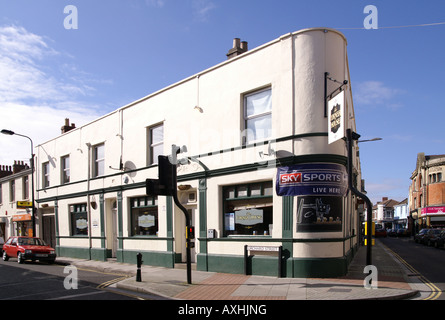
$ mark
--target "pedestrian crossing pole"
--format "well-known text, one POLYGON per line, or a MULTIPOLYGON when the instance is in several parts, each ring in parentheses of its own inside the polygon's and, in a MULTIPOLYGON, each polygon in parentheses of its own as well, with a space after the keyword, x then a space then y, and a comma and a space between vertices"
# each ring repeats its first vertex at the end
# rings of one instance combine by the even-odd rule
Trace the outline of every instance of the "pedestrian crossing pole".
POLYGON ((159 179, 146 179, 146 194, 153 196, 157 195, 170 196, 172 197, 176 206, 185 214, 186 228, 186 246, 187 268, 187 283, 192 285, 191 258, 191 250, 194 246, 194 242, 190 241, 192 239, 189 230, 193 229, 191 218, 187 210, 180 202, 177 196, 177 164, 178 162, 177 155, 182 152, 186 152, 187 150, 186 146, 180 147, 172 144, 172 154, 169 156, 158 155, 158 173, 159 179))

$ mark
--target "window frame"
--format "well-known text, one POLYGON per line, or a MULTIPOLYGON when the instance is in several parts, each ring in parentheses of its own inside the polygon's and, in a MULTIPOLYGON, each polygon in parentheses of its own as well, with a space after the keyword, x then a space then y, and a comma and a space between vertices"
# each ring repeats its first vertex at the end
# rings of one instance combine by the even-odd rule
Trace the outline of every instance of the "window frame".
POLYGON ((271 236, 270 224, 273 228, 273 181, 269 180, 265 181, 255 182, 223 186, 222 189, 223 204, 222 211, 222 237, 226 238, 239 236, 243 237, 250 236, 254 237, 261 236, 271 236), (252 206, 248 210, 260 208, 264 208, 263 217, 263 222, 259 223, 263 226, 251 227, 253 229, 262 229, 260 230, 252 230, 252 235, 246 232, 242 233, 236 233, 240 231, 245 231, 242 226, 237 226, 236 219, 236 211, 242 211, 240 210, 230 210, 230 206, 238 202, 238 204, 242 204, 246 200, 246 207, 252 206), (227 223, 227 219, 234 219, 233 226, 228 228, 227 223), (259 190, 261 193, 252 195, 252 190, 259 190), (269 200, 262 203, 262 200, 269 200), (259 189, 254 189, 254 187, 259 187, 259 189), (233 213, 233 218, 229 215, 233 213), (268 224, 267 228, 263 225, 268 224), (271 215, 266 217, 266 214, 271 215))
POLYGON ((74 237, 88 236, 89 234, 89 227, 88 218, 87 203, 80 203, 76 204, 70 204, 68 208, 69 213, 70 217, 70 235, 74 237), (76 221, 81 219, 79 218, 83 218, 85 219, 87 224, 86 228, 82 228, 82 229, 86 229, 86 233, 80 233, 78 230, 76 221), (80 217, 78 218, 75 217, 80 217))
POLYGON ((29 181, 29 176, 27 175, 22 178, 22 198, 24 199, 28 199, 30 198, 29 181))
POLYGON ((99 143, 101 144, 97 144, 92 147, 92 176, 94 178, 102 176, 106 175, 105 174, 105 143, 99 143), (103 148, 103 157, 99 159, 98 152, 99 148, 103 148))
POLYGON ((61 184, 66 184, 70 182, 70 156, 68 155, 64 156, 62 156, 60 161, 61 165, 61 184), (68 160, 68 166, 66 166, 66 160, 68 160))
POLYGON ((270 138, 272 134, 272 113, 273 109, 272 102, 272 86, 268 86, 257 90, 251 91, 247 93, 243 94, 243 131, 242 144, 245 145, 257 142, 266 140, 270 138), (269 90, 269 96, 271 100, 270 103, 270 110, 249 115, 247 114, 248 98, 265 92, 269 90), (263 118, 270 118, 270 122, 271 124, 269 129, 268 127, 269 135, 267 135, 264 133, 262 138, 257 138, 257 132, 253 132, 253 138, 249 140, 249 127, 248 122, 256 120, 263 118))
POLYGON ((155 158, 155 154, 154 149, 160 147, 163 149, 164 141, 164 123, 158 123, 147 128, 147 138, 148 136, 147 142, 148 156, 147 154, 148 165, 155 165, 158 163, 158 159, 155 158), (154 142, 153 131, 158 128, 162 128, 162 140, 154 142))
POLYGON ((50 167, 49 162, 45 162, 43 163, 42 164, 42 188, 46 188, 50 187, 50 167))
POLYGON ((12 202, 10 203, 15 202, 16 196, 15 192, 16 192, 15 178, 9 182, 9 201, 12 202))
POLYGON ((129 198, 130 216, 130 233, 129 231, 131 237, 157 237, 159 230, 159 214, 158 201, 157 197, 153 196, 141 196, 129 198), (136 224, 140 215, 145 213, 154 215, 154 227, 143 227, 147 230, 140 230, 140 226, 136 224), (142 231, 145 234, 141 234, 142 231))

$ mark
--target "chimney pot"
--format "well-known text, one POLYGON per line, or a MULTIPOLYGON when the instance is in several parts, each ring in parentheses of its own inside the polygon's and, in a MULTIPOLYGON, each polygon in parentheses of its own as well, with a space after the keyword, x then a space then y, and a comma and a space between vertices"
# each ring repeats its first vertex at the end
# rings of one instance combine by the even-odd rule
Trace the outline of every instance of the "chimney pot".
POLYGON ((248 43, 245 41, 241 42, 239 38, 234 38, 233 43, 233 48, 230 49, 226 56, 229 59, 233 58, 239 55, 248 51, 248 43))
POLYGON ((74 123, 70 126, 69 122, 69 118, 65 118, 65 121, 64 126, 61 127, 61 132, 62 134, 67 132, 75 128, 75 124, 74 123))

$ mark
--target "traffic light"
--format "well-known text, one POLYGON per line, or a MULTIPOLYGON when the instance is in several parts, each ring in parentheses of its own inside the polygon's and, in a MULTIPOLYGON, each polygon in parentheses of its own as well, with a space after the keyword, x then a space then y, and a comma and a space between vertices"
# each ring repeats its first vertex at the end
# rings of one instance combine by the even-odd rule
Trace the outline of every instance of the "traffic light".
POLYGON ((177 181, 176 180, 176 165, 171 163, 169 157, 160 155, 158 158, 158 168, 159 184, 165 188, 166 195, 172 195, 176 188, 177 181))
POLYGON ((155 196, 160 194, 159 191, 159 180, 155 179, 146 179, 146 195, 151 196, 155 196))
POLYGON ((176 179, 176 166, 171 163, 168 156, 158 156, 158 173, 159 179, 146 179, 146 194, 152 196, 160 195, 171 196, 175 195, 177 182, 176 179))
POLYGON ((194 239, 195 237, 195 230, 194 226, 188 226, 190 227, 186 227, 186 239, 194 239))

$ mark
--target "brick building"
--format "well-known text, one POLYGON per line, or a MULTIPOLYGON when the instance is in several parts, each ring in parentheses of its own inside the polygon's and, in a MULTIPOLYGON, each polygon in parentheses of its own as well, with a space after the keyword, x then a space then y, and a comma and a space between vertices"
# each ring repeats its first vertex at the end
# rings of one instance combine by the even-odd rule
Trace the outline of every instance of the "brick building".
POLYGON ((409 194, 410 212, 418 227, 445 227, 445 181, 444 177, 445 165, 445 155, 426 155, 423 153, 418 153, 416 167, 411 176, 412 183, 409 190, 409 194))

